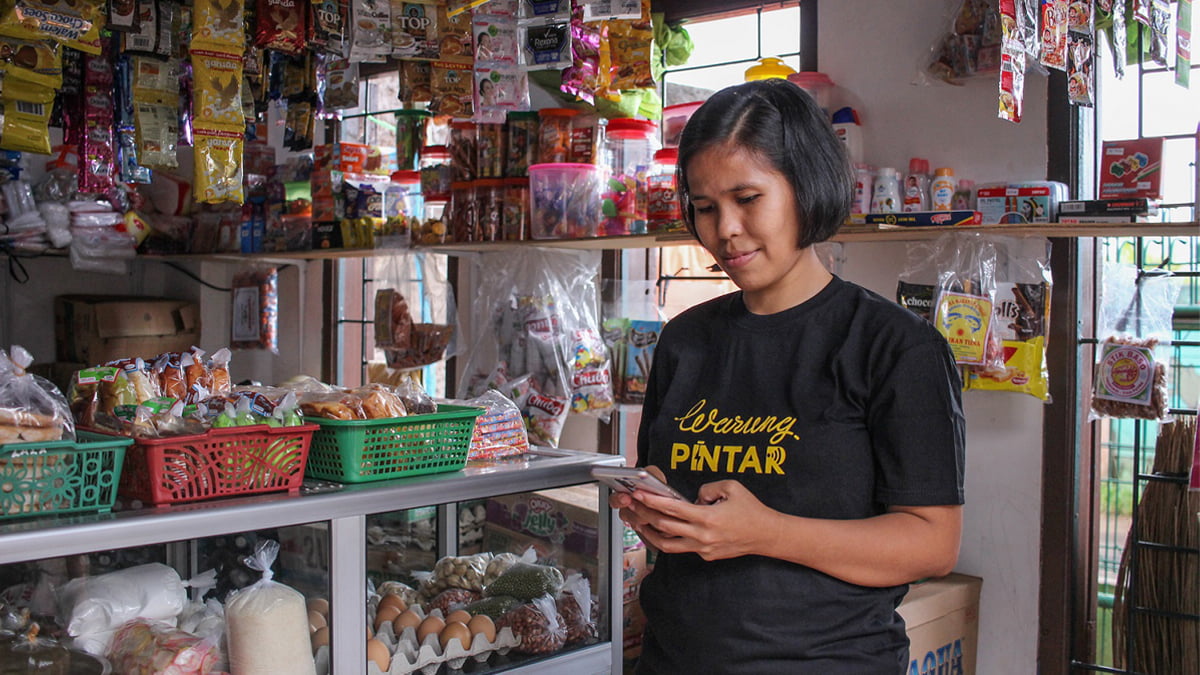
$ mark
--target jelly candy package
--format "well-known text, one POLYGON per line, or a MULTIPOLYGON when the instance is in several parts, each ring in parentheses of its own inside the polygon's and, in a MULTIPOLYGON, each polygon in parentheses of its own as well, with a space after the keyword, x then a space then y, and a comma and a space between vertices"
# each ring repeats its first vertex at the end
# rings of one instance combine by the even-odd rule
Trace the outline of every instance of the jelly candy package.
POLYGON ((939 270, 937 292, 932 309, 932 321, 936 329, 947 339, 957 364, 964 366, 1003 367, 1003 355, 1000 342, 993 328, 993 311, 996 289, 996 249, 992 242, 981 234, 965 235, 951 233, 942 236, 950 237, 943 245, 946 265, 939 270))

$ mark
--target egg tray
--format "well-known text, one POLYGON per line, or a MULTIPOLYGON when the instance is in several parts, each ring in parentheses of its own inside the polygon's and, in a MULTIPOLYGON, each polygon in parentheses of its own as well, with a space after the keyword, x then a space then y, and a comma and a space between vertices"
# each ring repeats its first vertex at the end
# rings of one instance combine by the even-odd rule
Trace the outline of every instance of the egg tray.
MULTIPOLYGON (((469 646, 465 646, 456 638, 451 640, 443 651, 437 635, 428 635, 422 643, 417 640, 416 629, 412 627, 405 628, 398 637, 394 634, 391 623, 384 622, 374 636, 384 644, 392 655, 389 670, 383 671, 372 660, 366 663, 366 675, 407 675, 418 671, 423 675, 435 675, 444 663, 450 671, 459 671, 469 659, 481 663, 488 660, 493 654, 505 655, 513 648, 520 645, 520 641, 507 626, 499 629, 495 639, 489 642, 482 634, 476 634, 469 646)), ((316 660, 318 675, 329 675, 328 646, 323 646, 318 649, 316 660)), ((433 615, 444 618, 440 609, 433 609, 427 614, 420 605, 413 605, 411 609, 423 619, 433 615)))

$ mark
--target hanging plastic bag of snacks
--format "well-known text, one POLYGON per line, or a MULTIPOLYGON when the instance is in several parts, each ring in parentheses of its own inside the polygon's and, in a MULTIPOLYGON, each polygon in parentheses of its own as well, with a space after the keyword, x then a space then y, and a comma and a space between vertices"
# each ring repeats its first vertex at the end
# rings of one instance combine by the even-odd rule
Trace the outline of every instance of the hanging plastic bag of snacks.
POLYGON ((1127 265, 1112 264, 1104 267, 1100 310, 1097 323, 1096 363, 1089 419, 1108 417, 1169 421, 1167 346, 1171 342, 1174 305, 1180 288, 1169 273, 1161 270, 1139 271, 1127 265))
POLYGON ((231 347, 237 349, 263 349, 278 355, 278 271, 274 266, 249 269, 238 273, 233 280, 231 334, 231 347))
POLYGON ((993 328, 993 311, 996 288, 995 270, 996 264, 996 252, 993 243, 981 234, 965 235, 949 233, 950 239, 942 245, 945 252, 953 252, 952 257, 947 254, 948 266, 939 270, 938 291, 932 310, 932 320, 935 327, 947 339, 958 365, 972 366, 1002 368, 1004 361, 1000 342, 993 328))

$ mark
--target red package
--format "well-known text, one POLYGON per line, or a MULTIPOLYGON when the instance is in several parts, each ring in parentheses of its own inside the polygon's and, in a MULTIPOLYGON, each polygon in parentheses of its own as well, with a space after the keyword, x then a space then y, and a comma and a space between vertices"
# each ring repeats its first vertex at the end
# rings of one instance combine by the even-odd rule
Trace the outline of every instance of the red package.
POLYGON ((306 44, 305 39, 307 31, 306 20, 309 13, 306 0, 257 0, 255 46, 295 55, 302 53, 306 44))

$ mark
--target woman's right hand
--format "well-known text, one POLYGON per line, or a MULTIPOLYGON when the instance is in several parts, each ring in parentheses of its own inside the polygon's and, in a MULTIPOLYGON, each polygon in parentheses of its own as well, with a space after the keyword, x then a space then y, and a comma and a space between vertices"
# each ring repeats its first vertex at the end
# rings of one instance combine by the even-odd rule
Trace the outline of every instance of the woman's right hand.
MULTIPOLYGON (((609 501, 610 507, 617 510, 620 519, 640 536, 647 528, 654 529, 646 520, 637 514, 631 507, 634 502, 632 494, 614 491, 610 494, 609 501)), ((666 483, 665 474, 657 467, 648 465, 645 469, 660 480, 666 483)))

